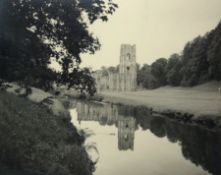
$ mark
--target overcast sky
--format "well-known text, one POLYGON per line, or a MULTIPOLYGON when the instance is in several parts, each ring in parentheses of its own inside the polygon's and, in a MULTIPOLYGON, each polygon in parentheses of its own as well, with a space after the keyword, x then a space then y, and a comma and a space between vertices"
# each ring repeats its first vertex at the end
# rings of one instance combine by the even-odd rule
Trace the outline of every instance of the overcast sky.
POLYGON ((90 27, 90 31, 96 36, 98 37, 102 46, 100 50, 93 55, 86 54, 82 55, 82 66, 89 66, 94 69, 98 69, 102 66, 116 66, 119 62, 120 45, 123 43, 136 44, 137 46, 137 62, 140 64, 146 63, 150 64, 158 58, 163 57, 168 58, 173 53, 180 53, 186 43, 199 35, 202 35, 214 28, 219 22, 221 18, 221 0, 114 0, 119 6, 119 7, 114 15, 110 16, 110 20, 106 23, 101 22, 97 22, 90 27))

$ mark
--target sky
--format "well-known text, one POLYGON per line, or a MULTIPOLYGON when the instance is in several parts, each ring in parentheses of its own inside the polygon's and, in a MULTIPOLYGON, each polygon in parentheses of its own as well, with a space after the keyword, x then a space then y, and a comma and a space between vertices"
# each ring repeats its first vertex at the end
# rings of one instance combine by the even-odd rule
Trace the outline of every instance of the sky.
POLYGON ((93 55, 85 54, 81 54, 82 62, 82 67, 90 67, 94 70, 98 69, 102 66, 115 66, 119 63, 120 49, 120 44, 136 44, 137 50, 137 63, 141 64, 141 65, 145 63, 150 64, 160 57, 168 58, 172 53, 181 53, 183 48, 187 42, 192 40, 199 35, 203 35, 207 32, 215 28, 221 19, 221 0, 112 0, 117 3, 119 7, 115 13, 111 16, 109 16, 109 22, 104 22, 98 21, 89 27, 90 32, 95 36, 99 38, 102 48, 93 55))

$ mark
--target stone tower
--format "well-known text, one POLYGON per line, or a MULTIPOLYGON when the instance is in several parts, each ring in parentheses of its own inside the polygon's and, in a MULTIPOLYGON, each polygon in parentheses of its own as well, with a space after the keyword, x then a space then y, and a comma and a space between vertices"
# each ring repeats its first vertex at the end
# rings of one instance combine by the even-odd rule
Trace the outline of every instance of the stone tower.
POLYGON ((136 47, 135 45, 123 44, 121 45, 120 56, 119 75, 119 81, 120 79, 119 86, 119 90, 124 91, 132 91, 136 90, 137 80, 137 75, 136 56, 136 47))
POLYGON ((115 71, 105 70, 99 70, 93 73, 93 77, 95 78, 97 91, 98 93, 102 91, 135 91, 137 87, 137 74, 136 53, 136 45, 122 44, 120 50, 120 59, 119 68, 118 70, 117 66, 115 71), (104 71, 106 71, 105 75, 104 71))

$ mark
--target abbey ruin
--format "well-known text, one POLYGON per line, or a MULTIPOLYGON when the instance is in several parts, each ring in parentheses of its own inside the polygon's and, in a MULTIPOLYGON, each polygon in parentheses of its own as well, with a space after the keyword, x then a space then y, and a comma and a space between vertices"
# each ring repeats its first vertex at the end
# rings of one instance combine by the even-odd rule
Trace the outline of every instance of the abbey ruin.
POLYGON ((135 91, 137 87, 137 75, 136 54, 136 45, 123 44, 121 45, 120 54, 120 63, 118 67, 113 71, 106 69, 108 70, 99 70, 93 73, 93 77, 95 78, 96 83, 96 87, 98 92, 103 91, 135 91))

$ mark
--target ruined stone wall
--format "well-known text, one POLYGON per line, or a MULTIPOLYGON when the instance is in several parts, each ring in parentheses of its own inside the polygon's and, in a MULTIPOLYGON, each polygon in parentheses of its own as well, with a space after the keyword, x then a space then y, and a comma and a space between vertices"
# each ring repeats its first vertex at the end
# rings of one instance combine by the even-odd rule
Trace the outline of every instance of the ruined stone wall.
POLYGON ((81 103, 77 103, 78 121, 98 121, 99 123, 103 122, 106 124, 111 124, 116 123, 116 122, 118 119, 118 111, 116 106, 112 106, 111 104, 107 104, 104 106, 100 105, 102 106, 87 104, 81 103))
POLYGON ((94 77, 96 81, 96 85, 97 89, 98 92, 105 91, 132 91, 136 90, 137 86, 137 75, 136 56, 136 46, 134 45, 123 44, 121 45, 120 54, 120 60, 119 69, 118 73, 108 72, 108 74, 104 76, 102 75, 102 71, 98 71, 94 73, 94 77))

